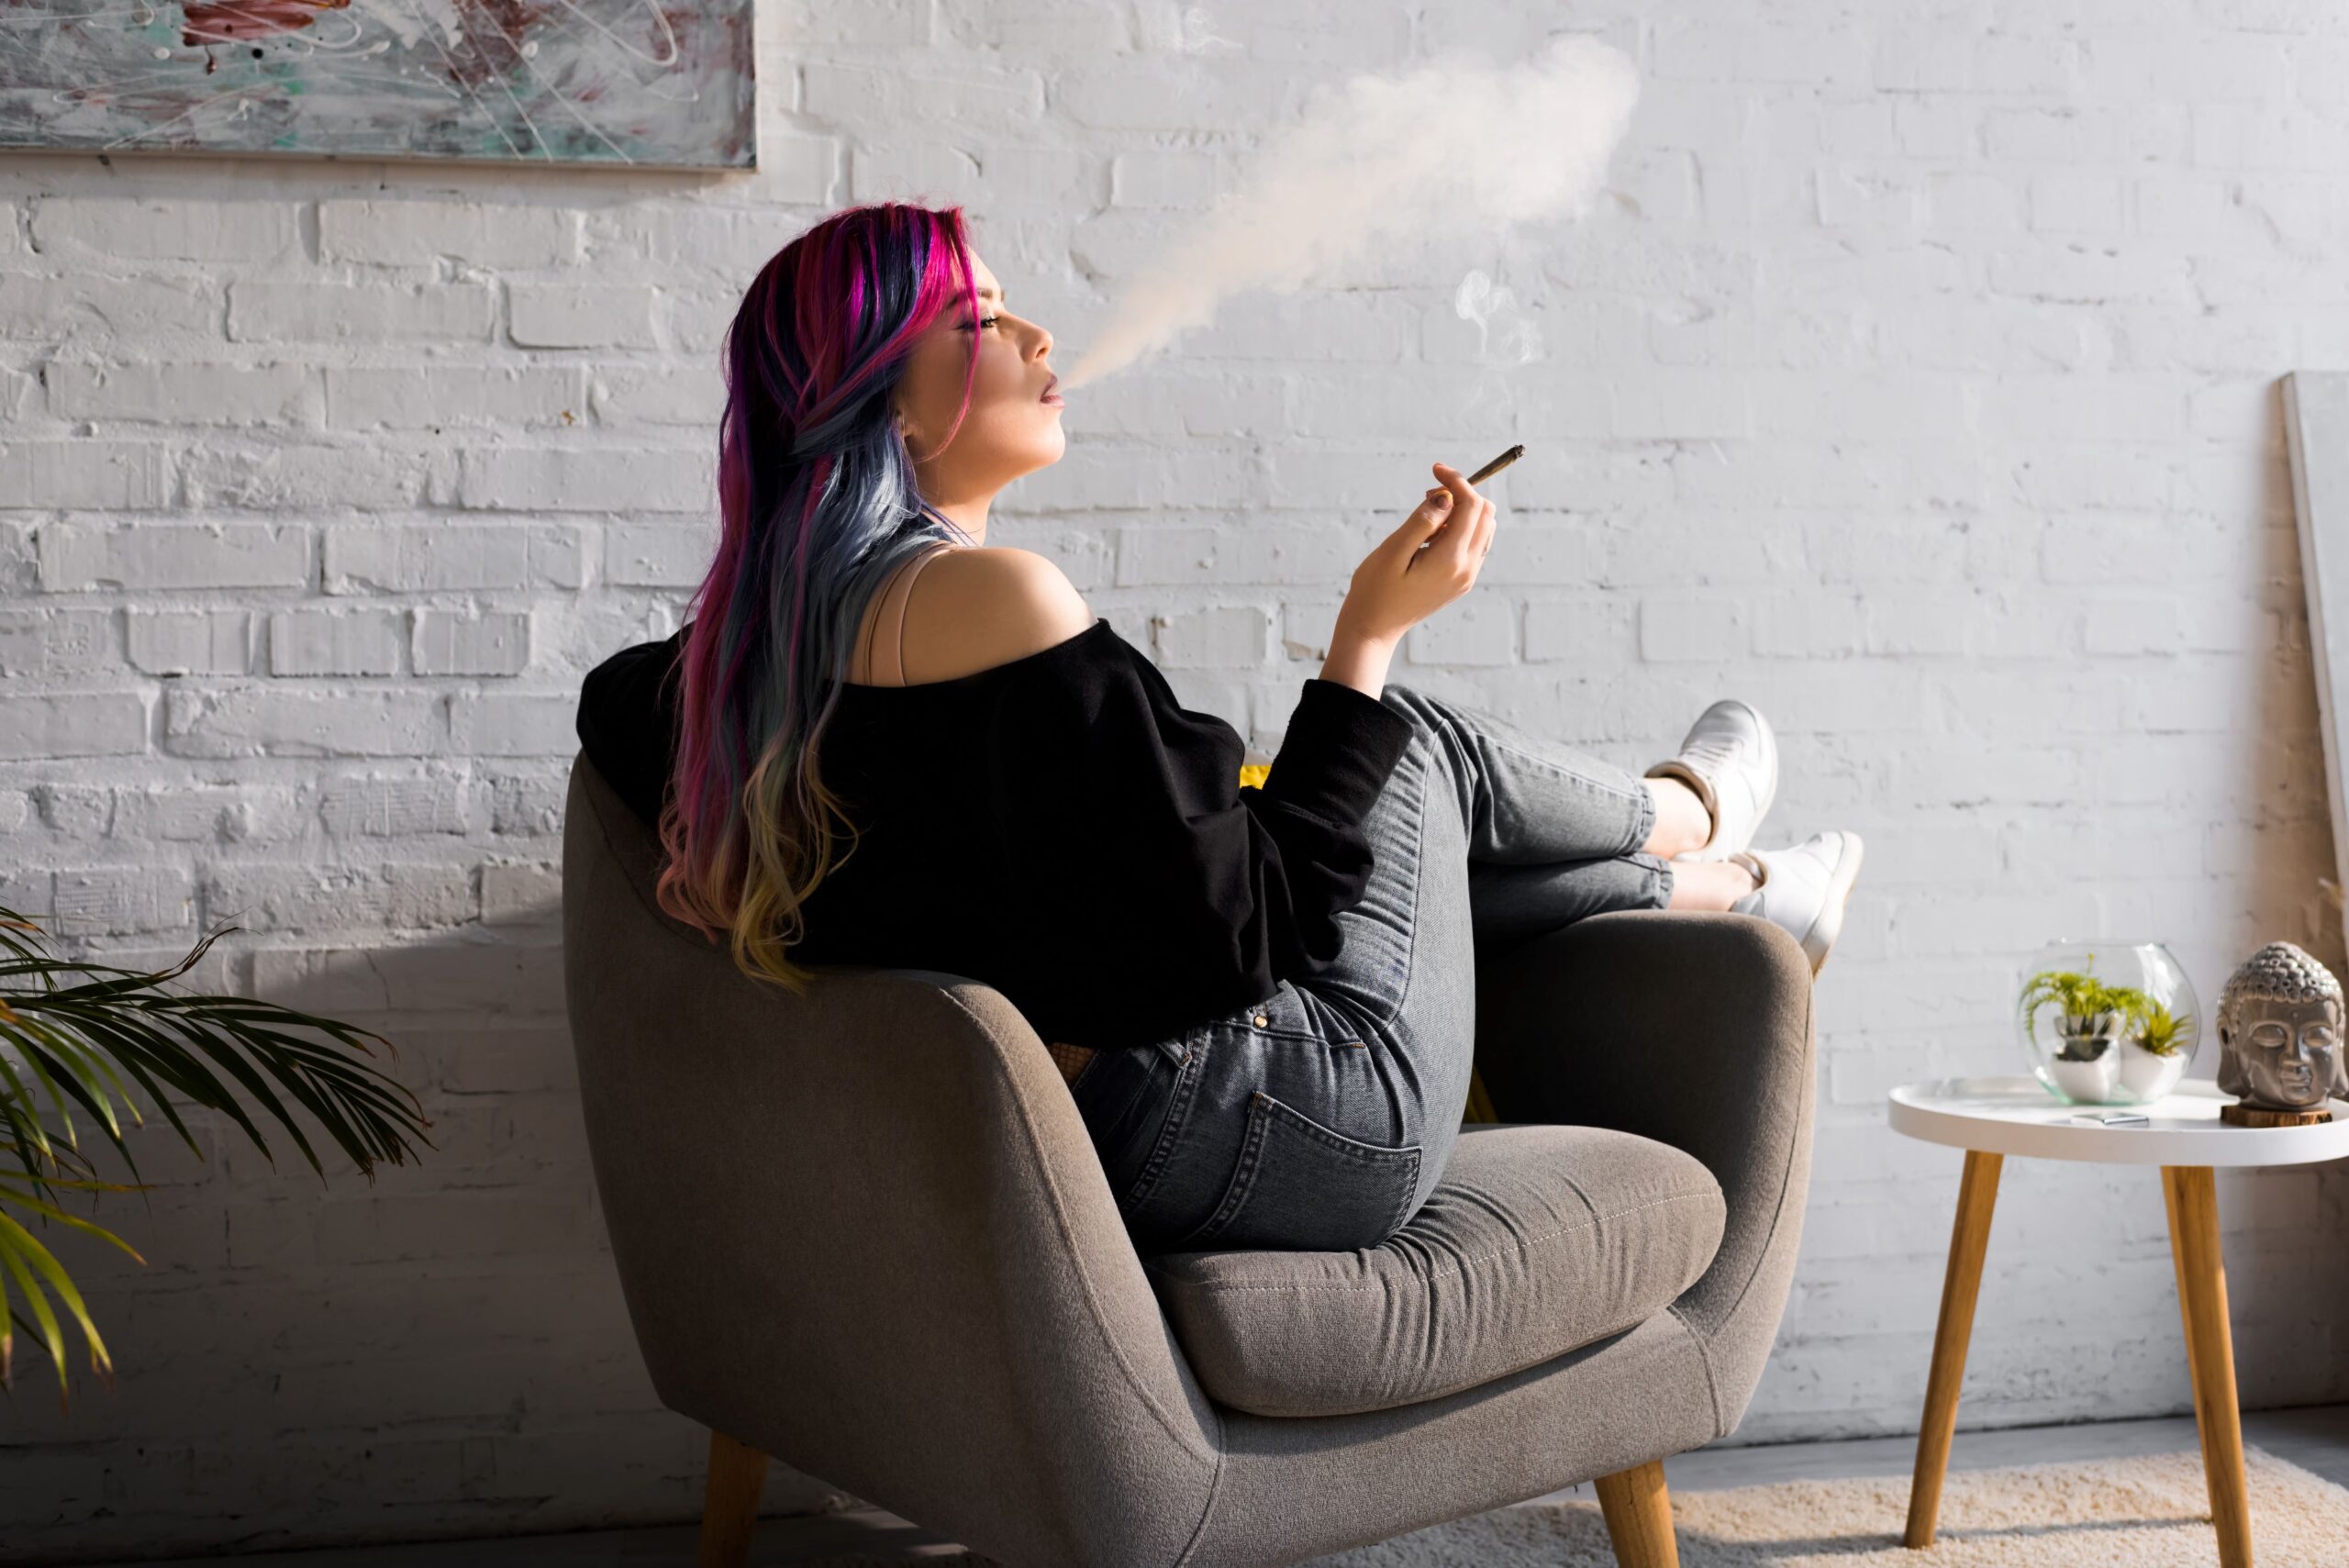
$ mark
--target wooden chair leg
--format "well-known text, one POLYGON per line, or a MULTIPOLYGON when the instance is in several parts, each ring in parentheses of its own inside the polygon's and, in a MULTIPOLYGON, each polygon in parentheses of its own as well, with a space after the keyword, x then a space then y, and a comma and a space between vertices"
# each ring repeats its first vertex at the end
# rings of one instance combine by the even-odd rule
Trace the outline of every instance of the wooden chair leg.
POLYGON ((1595 1484, 1619 1568, 1677 1568, 1679 1563, 1670 1504, 1662 1461, 1652 1461, 1629 1470, 1598 1478, 1595 1484))
POLYGON ((704 1514, 699 1542, 698 1568, 744 1568, 748 1559, 752 1529, 758 1512, 769 1456, 713 1429, 711 1435, 704 1514))
POLYGON ((1932 1543, 1949 1453, 2003 1156, 1995 1151, 1967 1151, 1961 1180, 1914 1471, 1903 1545, 1920 1549, 1932 1543))
POLYGON ((2209 1494, 2221 1568, 2251 1568, 2252 1551, 2242 1434, 2212 1167, 2164 1166, 2164 1181, 2169 1185, 2181 1303, 2209 1494))

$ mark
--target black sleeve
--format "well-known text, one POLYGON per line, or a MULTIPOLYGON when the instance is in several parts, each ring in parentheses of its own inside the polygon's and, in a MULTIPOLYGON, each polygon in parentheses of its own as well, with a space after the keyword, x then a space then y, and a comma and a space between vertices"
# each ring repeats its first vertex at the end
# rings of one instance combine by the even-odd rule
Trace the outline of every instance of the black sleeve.
POLYGON ((657 824, 674 756, 678 713, 676 658, 685 634, 683 630, 662 641, 639 644, 614 654, 584 677, 575 727, 587 759, 645 823, 657 824))
POLYGON ((1124 645, 1116 658, 1085 662, 1041 693, 1021 693, 1003 712, 1011 726, 1002 792, 982 820, 1019 825, 1034 841, 1005 843, 1003 851, 1038 907, 1067 909, 1073 917, 1055 924, 1079 950, 1051 955, 1056 984, 1097 990, 1086 1009, 1130 1024, 1128 1044, 1169 1038, 1203 1019, 1269 998, 1281 981, 1308 978, 1328 969, 1343 945, 1338 916, 1361 901, 1375 862, 1363 821, 1400 758, 1412 728, 1404 715, 1351 686, 1308 678, 1263 789, 1241 786, 1241 737, 1219 717, 1183 708, 1155 665, 1124 645))

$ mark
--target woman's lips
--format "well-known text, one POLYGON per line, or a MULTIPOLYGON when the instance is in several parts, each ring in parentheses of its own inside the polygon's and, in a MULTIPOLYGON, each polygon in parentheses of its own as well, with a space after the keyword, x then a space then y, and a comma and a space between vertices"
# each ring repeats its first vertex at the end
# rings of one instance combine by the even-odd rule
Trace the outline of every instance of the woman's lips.
POLYGON ((1053 391, 1057 384, 1057 378, 1055 374, 1048 380, 1047 385, 1039 401, 1053 405, 1062 405, 1064 401, 1053 391))

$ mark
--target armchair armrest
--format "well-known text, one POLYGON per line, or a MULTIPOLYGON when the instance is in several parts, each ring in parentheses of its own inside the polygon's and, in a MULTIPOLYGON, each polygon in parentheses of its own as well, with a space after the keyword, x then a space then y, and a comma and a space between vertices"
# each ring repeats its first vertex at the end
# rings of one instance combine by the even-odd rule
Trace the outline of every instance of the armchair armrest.
POLYGON ((1651 1138, 1697 1156, 1721 1184, 1729 1212, 1713 1264, 1670 1308, 1707 1344, 1724 1436, 1742 1416, 1775 1336, 1791 1283, 1808 1185, 1816 1086, 1811 973, 1798 941, 1777 926, 1752 917, 1713 912, 1651 910, 1598 914, 1531 940, 1478 953, 1478 1070, 1501 1120, 1598 1125, 1651 1138))

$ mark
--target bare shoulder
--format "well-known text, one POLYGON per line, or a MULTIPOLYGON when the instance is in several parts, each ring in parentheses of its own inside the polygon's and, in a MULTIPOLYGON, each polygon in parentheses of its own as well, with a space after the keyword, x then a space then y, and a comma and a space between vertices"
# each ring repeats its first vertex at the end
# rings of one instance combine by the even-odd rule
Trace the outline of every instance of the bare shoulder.
POLYGON ((908 684, 954 679, 1037 653, 1086 631, 1097 620, 1088 605, 1053 561, 1034 551, 1008 547, 962 547, 941 551, 923 568, 905 609, 904 673, 908 684))

